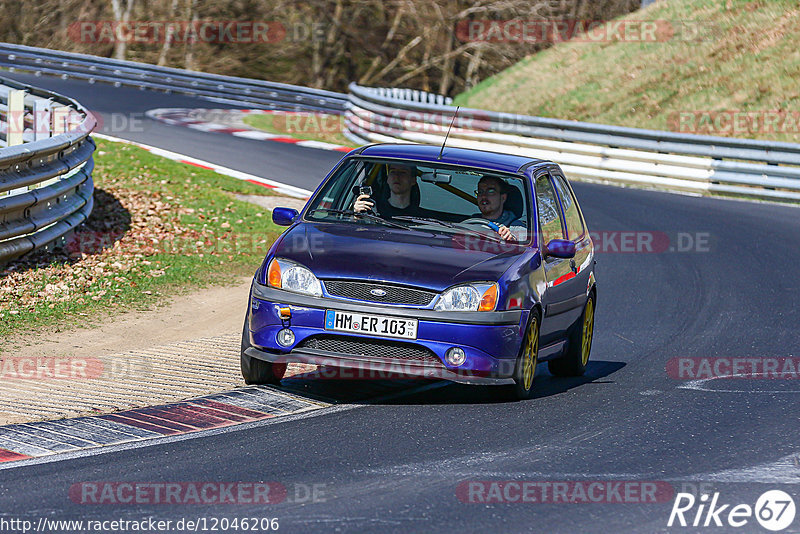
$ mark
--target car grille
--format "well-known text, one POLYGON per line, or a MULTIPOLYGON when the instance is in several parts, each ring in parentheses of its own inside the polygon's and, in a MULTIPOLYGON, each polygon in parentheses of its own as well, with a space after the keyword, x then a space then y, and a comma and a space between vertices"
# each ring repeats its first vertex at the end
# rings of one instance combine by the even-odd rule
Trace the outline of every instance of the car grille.
POLYGON ((429 291, 376 283, 341 281, 328 280, 324 282, 327 291, 330 295, 345 298, 380 303, 400 304, 418 306, 427 306, 433 300, 437 293, 429 291), (381 297, 370 293, 370 290, 380 290, 386 292, 381 297))
POLYGON ((441 365, 439 358, 430 350, 419 345, 404 342, 374 339, 352 338, 347 336, 325 335, 320 335, 307 338, 298 344, 297 348, 304 348, 322 350, 339 354, 404 360, 420 362, 430 365, 441 365))

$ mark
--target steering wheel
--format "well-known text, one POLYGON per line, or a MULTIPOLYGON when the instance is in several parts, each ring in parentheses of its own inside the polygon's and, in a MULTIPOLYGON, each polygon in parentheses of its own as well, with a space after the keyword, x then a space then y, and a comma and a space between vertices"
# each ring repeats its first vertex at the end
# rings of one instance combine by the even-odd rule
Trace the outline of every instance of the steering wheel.
POLYGON ((491 229, 495 231, 495 232, 499 232, 500 227, 496 223, 480 218, 472 218, 464 220, 460 224, 472 224, 481 225, 491 229))

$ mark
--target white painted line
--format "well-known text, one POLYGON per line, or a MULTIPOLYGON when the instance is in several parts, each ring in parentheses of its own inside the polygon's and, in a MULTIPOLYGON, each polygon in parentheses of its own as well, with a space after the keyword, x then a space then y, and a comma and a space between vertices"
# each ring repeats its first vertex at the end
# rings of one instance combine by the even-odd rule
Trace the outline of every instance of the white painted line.
POLYGON ((690 477, 682 477, 677 480, 696 480, 714 482, 734 482, 741 483, 752 482, 766 484, 795 484, 800 483, 800 452, 791 455, 782 457, 775 461, 746 467, 723 470, 715 473, 708 473, 696 474, 690 477))
POLYGON ((225 130, 230 128, 230 126, 212 122, 200 122, 202 123, 186 124, 187 127, 198 130, 203 131, 225 130))
POLYGON ((277 137, 281 137, 276 134, 272 134, 267 132, 251 131, 241 131, 239 132, 234 132, 230 134, 238 137, 253 139, 258 140, 268 140, 277 137))
POLYGON ((746 390, 728 389, 714 389, 707 387, 708 383, 714 380, 727 380, 733 378, 751 378, 759 375, 763 376, 763 373, 754 373, 746 375, 736 374, 692 380, 683 385, 678 386, 677 389, 693 390, 697 391, 717 393, 742 393, 751 394, 756 393, 765 394, 796 394, 800 393, 800 389, 788 390, 768 390, 750 389, 746 390))
POLYGON ((335 144, 324 142, 312 140, 302 140, 295 144, 298 146, 321 149, 326 150, 335 150, 341 148, 341 146, 335 144))

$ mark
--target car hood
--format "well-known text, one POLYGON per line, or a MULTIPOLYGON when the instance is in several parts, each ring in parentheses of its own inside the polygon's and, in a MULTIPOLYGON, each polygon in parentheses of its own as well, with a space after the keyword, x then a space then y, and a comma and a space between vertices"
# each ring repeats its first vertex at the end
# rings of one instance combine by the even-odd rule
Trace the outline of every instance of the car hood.
POLYGON ((513 265, 531 255, 526 247, 504 244, 469 233, 445 233, 437 231, 403 229, 369 224, 335 223, 314 223, 302 222, 287 230, 273 251, 274 256, 293 260, 309 268, 319 279, 354 279, 398 283, 440 291, 457 283, 475 281, 496 281, 513 265))

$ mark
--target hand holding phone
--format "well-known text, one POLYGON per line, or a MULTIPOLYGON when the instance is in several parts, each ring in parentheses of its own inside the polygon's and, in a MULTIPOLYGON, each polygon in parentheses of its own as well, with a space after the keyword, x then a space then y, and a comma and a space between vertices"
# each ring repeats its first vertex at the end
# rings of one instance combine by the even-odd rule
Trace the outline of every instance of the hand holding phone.
POLYGON ((371 211, 374 212, 374 203, 370 198, 372 194, 372 188, 369 186, 359 186, 357 185, 353 187, 353 193, 357 195, 353 208, 355 212, 359 213, 367 211, 371 211))

